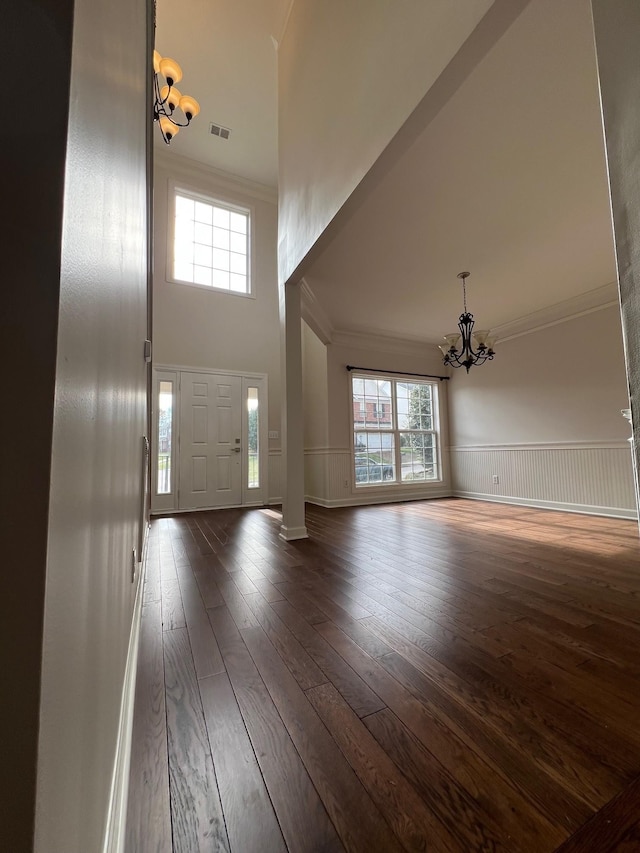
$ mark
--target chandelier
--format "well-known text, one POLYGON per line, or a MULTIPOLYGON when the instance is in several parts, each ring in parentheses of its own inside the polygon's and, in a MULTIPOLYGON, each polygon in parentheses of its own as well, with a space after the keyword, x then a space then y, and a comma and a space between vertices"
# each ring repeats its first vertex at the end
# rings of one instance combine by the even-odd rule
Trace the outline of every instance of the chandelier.
POLYGON ((154 101, 153 116, 154 122, 158 122, 165 143, 170 144, 171 140, 179 131, 181 127, 188 126, 201 109, 198 103, 192 96, 182 95, 175 86, 182 78, 182 71, 178 63, 167 57, 163 57, 154 49, 153 56, 154 78, 154 101), (165 78, 165 85, 160 86, 160 76, 165 78), (186 120, 178 120, 181 114, 186 120), (175 112, 180 109, 180 113, 175 112))
POLYGON ((457 277, 462 280, 464 312, 460 315, 458 323, 459 333, 452 333, 444 336, 446 344, 439 347, 444 356, 444 364, 456 368, 464 366, 468 374, 471 366, 483 364, 487 360, 492 360, 494 356, 495 337, 488 330, 474 331, 474 323, 473 314, 468 312, 466 301, 466 279, 470 276, 470 272, 460 272, 457 277))

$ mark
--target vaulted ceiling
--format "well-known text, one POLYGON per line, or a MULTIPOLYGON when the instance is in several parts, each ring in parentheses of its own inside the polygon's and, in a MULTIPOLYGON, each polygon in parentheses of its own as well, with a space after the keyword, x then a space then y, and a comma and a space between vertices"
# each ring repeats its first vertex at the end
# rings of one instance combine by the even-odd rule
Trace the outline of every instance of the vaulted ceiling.
MULTIPOLYGON (((190 94, 200 102, 201 112, 188 130, 182 130, 171 143, 170 151, 228 173, 273 187, 277 187, 277 45, 285 26, 292 0, 156 0, 156 50, 180 62, 184 76, 178 87, 183 94, 190 94), (209 133, 211 122, 231 130, 227 141, 209 133)), ((158 148, 166 147, 158 132, 155 143, 158 148)))
MULTIPOLYGON (((589 0, 532 0, 520 16, 399 160, 390 168, 305 274, 305 281, 332 328, 340 330, 374 331, 433 342, 454 326, 463 302, 457 272, 469 269, 468 304, 481 327, 494 327, 588 292, 604 292, 616 277, 589 0)), ((158 1, 157 47, 182 63, 185 77, 181 88, 199 98, 203 108, 197 124, 182 133, 170 146, 177 153, 268 185, 276 181, 277 59, 275 46, 285 25, 290 0, 251 0, 243 3, 191 0, 186 6, 158 1), (228 143, 208 134, 209 120, 232 128, 228 143)))

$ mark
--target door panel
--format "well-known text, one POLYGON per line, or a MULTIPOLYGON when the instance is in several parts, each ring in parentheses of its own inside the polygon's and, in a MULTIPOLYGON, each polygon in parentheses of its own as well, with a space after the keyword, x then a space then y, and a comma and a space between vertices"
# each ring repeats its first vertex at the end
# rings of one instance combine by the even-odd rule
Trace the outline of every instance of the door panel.
POLYGON ((242 424, 241 398, 242 384, 241 377, 219 374, 206 374, 181 372, 180 377, 180 473, 179 509, 190 509, 240 504, 242 499, 242 482, 241 477, 242 461, 241 446, 242 424))

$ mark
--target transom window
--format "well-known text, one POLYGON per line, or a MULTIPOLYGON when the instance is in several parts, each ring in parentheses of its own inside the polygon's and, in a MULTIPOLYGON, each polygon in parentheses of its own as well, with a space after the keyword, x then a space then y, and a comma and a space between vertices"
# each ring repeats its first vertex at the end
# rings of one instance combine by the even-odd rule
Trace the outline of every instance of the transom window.
POLYGON ((352 375, 352 405, 354 436, 354 469, 356 486, 440 480, 438 438, 438 386, 433 382, 386 378, 382 376, 362 376, 352 375))
POLYGON ((240 294, 250 294, 249 249, 250 215, 248 210, 191 194, 182 190, 176 190, 172 277, 177 281, 220 289, 240 294))

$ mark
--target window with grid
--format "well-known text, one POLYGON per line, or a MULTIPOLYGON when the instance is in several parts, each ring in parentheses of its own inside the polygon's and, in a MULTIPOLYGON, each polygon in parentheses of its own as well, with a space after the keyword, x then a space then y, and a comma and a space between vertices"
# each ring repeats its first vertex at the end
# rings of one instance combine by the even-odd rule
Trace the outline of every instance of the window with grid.
POLYGON ((205 286, 245 295, 250 294, 249 254, 250 212, 244 209, 194 195, 182 190, 175 190, 174 196, 175 208, 172 276, 174 280, 201 286, 205 286))
POLYGON ((431 382, 388 378, 383 376, 352 376, 352 402, 354 438, 354 470, 356 486, 436 480, 440 480, 438 440, 438 386, 431 382))

